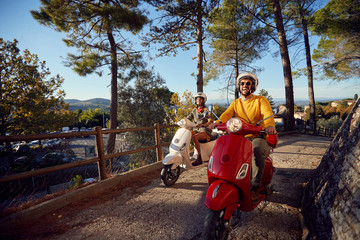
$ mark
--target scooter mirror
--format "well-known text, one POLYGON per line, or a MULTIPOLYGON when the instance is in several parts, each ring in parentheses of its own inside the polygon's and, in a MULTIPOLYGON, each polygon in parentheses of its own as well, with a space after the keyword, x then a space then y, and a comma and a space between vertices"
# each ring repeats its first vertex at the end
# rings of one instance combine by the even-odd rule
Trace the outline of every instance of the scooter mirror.
POLYGON ((208 110, 209 108, 209 112, 213 114, 219 121, 221 119, 213 112, 214 110, 214 108, 212 104, 210 106, 209 104, 208 110))
POLYGON ((274 117, 275 114, 272 115, 261 120, 256 123, 256 126, 259 126, 260 123, 272 117, 274 117))
POLYGON ((179 117, 177 113, 178 113, 178 109, 176 107, 174 110, 175 115, 179 120, 179 117))

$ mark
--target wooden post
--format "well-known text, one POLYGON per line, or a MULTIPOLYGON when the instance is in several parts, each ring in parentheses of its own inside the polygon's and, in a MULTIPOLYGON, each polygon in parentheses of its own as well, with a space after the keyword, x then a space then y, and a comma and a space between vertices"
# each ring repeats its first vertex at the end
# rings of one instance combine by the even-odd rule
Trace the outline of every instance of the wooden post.
POLYGON ((104 154, 104 149, 103 140, 102 129, 99 125, 95 128, 96 134, 95 138, 96 142, 97 150, 97 154, 99 158, 98 166, 99 172, 99 180, 103 180, 107 178, 106 170, 106 166, 104 154))
POLYGON ((157 122, 155 125, 154 123, 155 131, 155 141, 156 147, 157 161, 162 161, 162 150, 161 146, 160 131, 160 126, 157 122))

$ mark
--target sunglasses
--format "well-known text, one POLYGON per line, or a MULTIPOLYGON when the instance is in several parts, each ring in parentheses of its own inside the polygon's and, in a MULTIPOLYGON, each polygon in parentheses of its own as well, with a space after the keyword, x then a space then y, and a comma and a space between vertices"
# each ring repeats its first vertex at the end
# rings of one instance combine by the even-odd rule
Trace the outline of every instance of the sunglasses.
POLYGON ((246 83, 246 86, 250 86, 251 84, 251 82, 241 82, 241 86, 244 86, 246 83))

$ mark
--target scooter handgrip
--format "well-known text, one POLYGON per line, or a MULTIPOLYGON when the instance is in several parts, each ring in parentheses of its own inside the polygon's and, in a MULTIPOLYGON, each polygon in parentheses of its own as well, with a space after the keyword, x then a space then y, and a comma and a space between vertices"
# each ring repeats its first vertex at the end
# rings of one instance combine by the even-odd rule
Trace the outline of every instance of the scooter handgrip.
POLYGON ((227 131, 226 123, 219 123, 216 127, 218 128, 216 129, 223 131, 227 131))
POLYGON ((278 141, 278 135, 276 134, 269 134, 268 136, 267 134, 267 139, 269 146, 273 147, 274 149, 277 145, 278 141))

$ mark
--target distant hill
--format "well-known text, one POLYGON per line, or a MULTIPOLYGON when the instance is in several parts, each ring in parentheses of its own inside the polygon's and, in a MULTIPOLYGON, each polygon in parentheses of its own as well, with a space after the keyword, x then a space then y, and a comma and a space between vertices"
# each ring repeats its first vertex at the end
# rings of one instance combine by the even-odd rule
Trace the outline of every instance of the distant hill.
POLYGON ((109 99, 99 98, 92 98, 94 99, 85 100, 69 99, 65 99, 65 103, 69 103, 69 108, 73 111, 80 109, 82 110, 86 110, 90 108, 93 109, 99 108, 104 109, 107 111, 109 111, 110 107, 110 101, 109 99))

